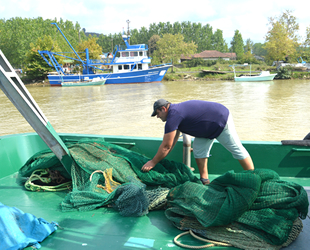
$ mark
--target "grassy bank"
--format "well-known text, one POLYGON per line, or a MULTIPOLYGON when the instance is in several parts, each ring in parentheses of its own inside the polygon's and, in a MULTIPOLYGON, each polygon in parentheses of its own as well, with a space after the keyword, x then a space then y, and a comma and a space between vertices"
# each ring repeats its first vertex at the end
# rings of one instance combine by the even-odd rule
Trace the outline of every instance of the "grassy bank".
MULTIPOLYGON (((214 81, 215 80, 234 80, 234 74, 232 68, 226 64, 221 65, 216 65, 209 67, 201 67, 201 66, 189 68, 181 68, 173 67, 173 72, 170 70, 167 72, 164 78, 165 81, 188 80, 202 80, 206 81, 210 80, 214 81), (218 71, 222 73, 206 73, 202 71, 204 70, 213 71, 218 71)), ((300 71, 297 69, 290 69, 290 79, 310 79, 310 71, 300 71)), ((261 71, 270 71, 270 73, 279 73, 276 71, 276 67, 257 65, 252 65, 251 72, 255 74, 261 71)), ((250 68, 248 67, 239 67, 236 72, 237 76, 241 74, 249 74, 250 68)))

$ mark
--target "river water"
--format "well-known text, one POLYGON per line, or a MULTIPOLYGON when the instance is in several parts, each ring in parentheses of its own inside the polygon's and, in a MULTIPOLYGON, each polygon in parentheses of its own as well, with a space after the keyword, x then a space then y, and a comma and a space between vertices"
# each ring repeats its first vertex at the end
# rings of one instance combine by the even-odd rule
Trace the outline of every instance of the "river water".
MULTIPOLYGON (((268 141, 303 139, 306 134, 310 132, 310 80, 278 80, 269 82, 253 82, 237 83, 230 81, 183 81, 137 84, 109 84, 101 86, 73 87, 27 86, 27 88, 45 115, 57 132, 68 133, 157 137, 163 137, 164 123, 159 119, 151 117, 153 102, 160 98, 164 98, 171 102, 176 103, 192 99, 207 100, 221 103, 228 107, 233 116, 238 134, 241 140, 268 141)), ((0 90, 0 135, 19 133, 35 132, 4 94, 0 90)))

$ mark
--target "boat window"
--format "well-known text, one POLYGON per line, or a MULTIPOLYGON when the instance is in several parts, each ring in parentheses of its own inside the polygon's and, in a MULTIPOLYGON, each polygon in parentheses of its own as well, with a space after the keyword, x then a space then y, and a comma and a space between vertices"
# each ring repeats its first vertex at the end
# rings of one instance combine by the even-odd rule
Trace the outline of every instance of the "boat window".
POLYGON ((136 65, 131 65, 131 69, 135 69, 136 67, 136 65))
POLYGON ((121 52, 121 57, 129 57, 129 52, 121 52))
POLYGON ((124 70, 128 70, 129 69, 129 65, 124 65, 124 70))
POLYGON ((118 65, 118 69, 121 70, 122 70, 122 65, 118 65))
POLYGON ((139 53, 139 56, 143 56, 143 52, 141 50, 139 53))
POLYGON ((142 70, 142 64, 138 64, 138 70, 142 70))
POLYGON ((138 56, 138 52, 130 52, 130 56, 134 57, 138 56))

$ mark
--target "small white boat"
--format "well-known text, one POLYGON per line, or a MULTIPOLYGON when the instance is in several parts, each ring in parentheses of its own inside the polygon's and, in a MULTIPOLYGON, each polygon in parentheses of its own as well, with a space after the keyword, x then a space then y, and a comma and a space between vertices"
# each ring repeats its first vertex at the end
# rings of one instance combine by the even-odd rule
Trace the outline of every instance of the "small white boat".
POLYGON ((235 68, 236 66, 240 66, 245 67, 243 66, 248 66, 248 64, 244 64, 242 65, 232 65, 231 67, 233 68, 234 72, 234 80, 237 82, 249 82, 266 81, 272 81, 277 74, 270 74, 270 72, 268 71, 262 71, 260 74, 254 75, 251 74, 251 65, 249 65, 250 67, 250 75, 244 75, 236 76, 235 68))
POLYGON ((84 81, 70 82, 62 82, 61 85, 62 86, 66 87, 71 86, 89 86, 100 85, 104 85, 106 81, 106 79, 101 77, 97 77, 87 81, 85 76, 84 81))

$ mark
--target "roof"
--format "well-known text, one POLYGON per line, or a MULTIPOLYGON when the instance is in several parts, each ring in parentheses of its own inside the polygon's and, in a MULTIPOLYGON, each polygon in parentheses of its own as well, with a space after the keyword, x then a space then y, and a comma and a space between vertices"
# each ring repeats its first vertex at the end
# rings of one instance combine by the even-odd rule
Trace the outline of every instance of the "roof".
POLYGON ((195 54, 189 57, 186 57, 182 56, 181 59, 201 58, 234 58, 236 57, 236 53, 224 53, 214 50, 206 50, 202 52, 201 53, 195 54))

